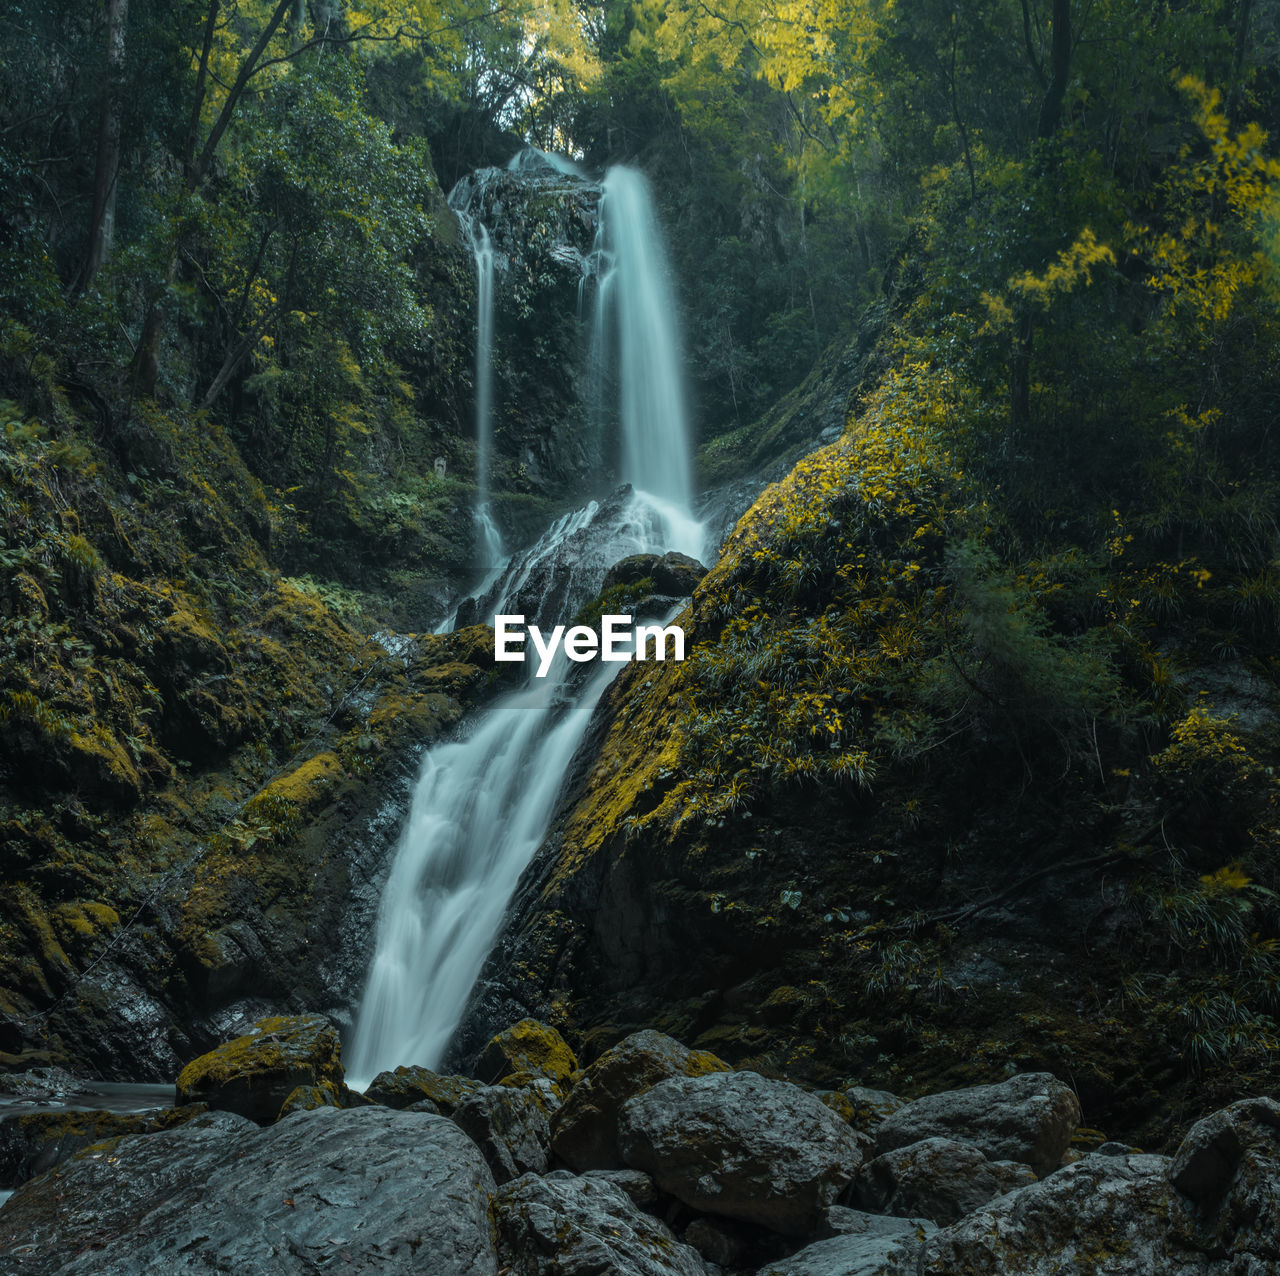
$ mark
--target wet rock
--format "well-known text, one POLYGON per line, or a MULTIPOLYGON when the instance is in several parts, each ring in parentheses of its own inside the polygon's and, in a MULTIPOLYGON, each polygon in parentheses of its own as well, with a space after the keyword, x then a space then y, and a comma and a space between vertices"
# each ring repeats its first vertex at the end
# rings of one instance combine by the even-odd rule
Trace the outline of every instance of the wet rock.
POLYGON ((634 585, 647 579, 652 581, 652 592, 677 599, 688 597, 708 571, 702 564, 690 556, 672 551, 663 555, 651 554, 632 555, 619 561, 606 573, 602 586, 602 591, 621 585, 634 585))
POLYGON ((494 1082, 509 1075, 526 1073, 546 1077, 557 1083, 565 1082, 578 1067, 576 1058, 558 1031, 531 1018, 526 1018, 492 1038, 480 1056, 477 1066, 477 1075, 482 1081, 494 1082))
POLYGON ((188 1064, 177 1078, 178 1103, 206 1102, 210 1107, 235 1112, 263 1124, 275 1120, 285 1100, 298 1086, 317 1086, 325 1082, 344 1089, 344 1075, 340 1060, 340 1042, 336 1028, 321 1015, 262 1018, 246 1034, 225 1043, 188 1064))
POLYGON ((364 1092, 365 1098, 379 1105, 399 1109, 407 1108, 429 1098, 443 1115, 450 1116, 464 1099, 482 1088, 481 1083, 469 1078, 454 1076, 441 1076, 426 1068, 415 1066, 401 1066, 392 1071, 385 1071, 377 1075, 364 1092))
POLYGON ((574 1170, 621 1168, 624 1162, 617 1141, 617 1118, 623 1104, 659 1082, 676 1076, 696 1076, 728 1070, 728 1065, 706 1051, 691 1051, 674 1039, 652 1029, 630 1035, 602 1055, 585 1071, 552 1121, 552 1151, 574 1170))
POLYGON ((859 1166, 860 1156, 853 1134, 841 1120, 814 1096, 787 1082, 769 1080, 749 1071, 669 1079, 624 1104, 618 1120, 618 1141, 626 1163, 651 1173, 660 1187, 694 1209, 757 1224, 785 1234, 803 1235, 811 1231, 859 1166))
POLYGON ((479 1148, 499 1185, 528 1172, 543 1173, 547 1169, 550 1132, 547 1111, 532 1090, 516 1087, 488 1086, 468 1095, 453 1112, 453 1119, 479 1148))
POLYGON ((889 1234, 847 1234, 819 1241, 802 1249, 788 1259, 761 1268, 757 1276, 916 1276, 918 1259, 925 1239, 916 1228, 889 1234))
POLYGON ((32 1068, 23 1071, 0 1074, 0 1094, 35 1102, 47 1100, 58 1100, 89 1092, 89 1087, 62 1067, 52 1065, 32 1068))
POLYGON ((862 1167, 853 1190, 854 1202, 868 1210, 904 1216, 921 1215, 940 1224, 952 1223, 997 1196, 1035 1181, 1035 1176, 1027 1166, 1007 1161, 987 1161, 977 1148, 954 1140, 934 1137, 884 1153, 862 1167))
POLYGON ((207 1110, 204 1104, 125 1114, 102 1110, 61 1110, 0 1117, 0 1187, 14 1187, 66 1160, 82 1149, 108 1139, 139 1133, 149 1133, 182 1124, 207 1110))
POLYGON ((1207 1249, 1233 1254, 1232 1272, 1280 1270, 1280 1104, 1267 1096, 1242 1100, 1197 1122, 1189 1131, 1168 1169, 1172 1186, 1191 1202, 1191 1228, 1196 1242, 1207 1249))
POLYGON ((578 1176, 560 1170, 545 1177, 526 1175, 500 1188, 493 1201, 502 1261, 511 1276, 692 1276, 705 1276, 705 1267, 695 1250, 681 1243, 664 1224, 639 1211, 620 1186, 595 1176, 578 1176))
POLYGON ((1167 1177, 1168 1158, 1151 1155, 1086 1157, 1037 1183, 997 1199, 926 1240, 920 1269, 922 1276, 1083 1276, 1134 1276, 1138 1273, 1158 1273, 1162 1276, 1206 1276, 1231 1270, 1184 1244, 1170 1224, 1172 1190, 1167 1177))
POLYGON ((494 1183, 476 1148, 452 1122, 436 1116, 397 1113, 371 1107, 345 1111, 327 1107, 297 1113, 264 1130, 228 1113, 209 1113, 172 1130, 122 1139, 108 1150, 90 1150, 19 1189, 0 1216, 0 1269, 12 1273, 126 1276, 192 1271, 257 1276, 323 1271, 350 1273, 420 1273, 428 1269, 434 1276, 496 1276, 497 1262, 487 1205, 494 1183))
POLYGON ((1082 1114, 1073 1092, 1049 1073, 1026 1073, 995 1085, 976 1086, 927 1096, 905 1105, 881 1122, 874 1130, 876 1152, 882 1153, 936 1136, 972 1144, 989 1158, 1011 1160, 1030 1165, 1038 1175, 1046 1175, 1059 1165, 1082 1114))

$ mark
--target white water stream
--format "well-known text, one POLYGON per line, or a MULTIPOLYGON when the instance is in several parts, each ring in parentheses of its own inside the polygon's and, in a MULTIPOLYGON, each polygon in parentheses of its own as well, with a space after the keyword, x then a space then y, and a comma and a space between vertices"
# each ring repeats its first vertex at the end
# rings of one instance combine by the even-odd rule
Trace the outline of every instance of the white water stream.
MULTIPOLYGON (((349 1083, 363 1087, 380 1071, 403 1064, 437 1066, 447 1050, 524 869, 547 833, 567 770, 582 741, 597 701, 622 664, 599 664, 586 679, 570 680, 574 667, 561 651, 547 677, 528 680, 524 688, 505 697, 479 719, 466 739, 436 747, 427 756, 382 900, 375 953, 348 1058, 349 1083)), ((558 520, 535 546, 493 576, 492 612, 509 612, 523 593, 556 585, 558 620, 566 621, 598 592, 608 566, 629 554, 677 549, 698 556, 702 551, 702 528, 691 515, 691 458, 670 286, 647 185, 637 172, 613 168, 605 178, 598 248, 603 261, 600 303, 614 308, 618 336, 624 479, 636 490, 602 508, 594 502, 558 520)))

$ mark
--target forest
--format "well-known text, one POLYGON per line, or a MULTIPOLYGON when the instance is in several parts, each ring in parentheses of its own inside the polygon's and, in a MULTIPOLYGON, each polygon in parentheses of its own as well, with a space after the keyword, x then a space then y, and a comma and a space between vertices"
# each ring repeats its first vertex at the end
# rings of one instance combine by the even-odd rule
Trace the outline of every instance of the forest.
POLYGON ((1280 435, 1280 0, 7 0, 0 19, 0 1252, 17 1272, 218 1270, 555 1274, 1258 1273, 1280 1269, 1280 435), (681 631, 680 658, 599 665, 495 655, 495 617, 588 628, 623 615, 681 631), (395 1189, 324 1179, 303 1175, 354 1149, 395 1189), (159 1172, 176 1184, 153 1215, 142 1185, 159 1172), (1004 1104, 1036 1132, 1014 1147, 1004 1104))

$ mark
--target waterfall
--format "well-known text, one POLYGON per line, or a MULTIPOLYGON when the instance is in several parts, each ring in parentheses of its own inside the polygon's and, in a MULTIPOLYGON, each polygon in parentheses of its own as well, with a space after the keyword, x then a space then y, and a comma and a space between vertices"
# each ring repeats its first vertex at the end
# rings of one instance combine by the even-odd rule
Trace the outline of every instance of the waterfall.
POLYGON ((480 529, 481 567, 490 571, 502 562, 504 554, 501 536, 493 517, 489 502, 492 444, 492 359, 495 327, 494 282, 495 255, 489 232, 482 222, 472 221, 473 250, 477 272, 477 328, 475 384, 477 506, 474 516, 480 529))
MULTIPOLYGON (((435 747, 425 759, 380 908, 375 953, 348 1055, 349 1082, 363 1087, 379 1071, 406 1063, 437 1067, 447 1050, 524 869, 547 833, 567 770, 586 733, 594 708, 622 663, 599 664, 584 680, 561 650, 548 676, 507 695, 474 723, 467 738, 435 747)), ((560 517, 534 546, 491 575, 491 586, 480 599, 481 615, 524 612, 532 619, 566 621, 599 591, 607 569, 626 555, 677 549, 697 556, 702 550, 703 530, 690 512, 691 460, 670 284, 647 186, 638 172, 614 168, 606 175, 598 239, 602 283, 596 302, 612 308, 617 337, 623 442, 622 476, 632 488, 560 517)))
MULTIPOLYGON (((596 247, 600 263, 595 344, 605 346, 604 330, 611 317, 616 335, 622 442, 621 476, 639 489, 686 513, 691 507, 690 444, 679 352, 679 335, 669 270, 646 178, 636 170, 618 165, 608 170, 603 183, 596 247)), ((596 358, 608 357, 602 348, 596 358)))

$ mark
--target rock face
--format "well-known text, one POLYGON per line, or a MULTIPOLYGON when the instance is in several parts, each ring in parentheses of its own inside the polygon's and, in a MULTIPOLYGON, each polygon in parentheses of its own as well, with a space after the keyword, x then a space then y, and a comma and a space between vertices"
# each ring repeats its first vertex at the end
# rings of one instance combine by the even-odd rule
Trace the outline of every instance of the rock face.
POLYGON ((1246 1273, 1255 1270, 1280 1270, 1280 1104, 1270 1097, 1244 1099, 1197 1122, 1188 1133, 1168 1169, 1172 1185, 1189 1201, 1193 1235, 1200 1246, 1233 1254, 1231 1272, 1246 1273))
POLYGON ((973 1145, 990 1158, 1016 1161, 1028 1165, 1041 1177, 1058 1167, 1081 1118, 1079 1104, 1070 1089, 1048 1073, 1026 1073, 996 1085, 972 1087, 930 1095, 903 1106, 874 1129, 875 1149, 880 1154, 934 1136, 953 1139, 973 1145))
POLYGON ((574 1087, 563 1107, 552 1118, 552 1148, 556 1156, 576 1170, 621 1168, 624 1163, 617 1139, 617 1118, 623 1104, 659 1082, 676 1076, 695 1076, 727 1070, 727 1065, 707 1052, 691 1051, 672 1038, 651 1029, 630 1035, 593 1063, 574 1087))
POLYGON ((528 1073, 548 1078, 557 1083, 566 1081, 578 1066, 575 1056, 557 1030, 529 1017, 493 1037, 482 1053, 477 1064, 477 1074, 481 1079, 493 1082, 513 1074, 528 1073))
POLYGON ((15 1193, 0 1218, 0 1269, 15 1273, 81 1273, 103 1276, 222 1271, 248 1276, 325 1271, 348 1273, 419 1273, 428 1269, 436 1276, 496 1276, 498 1266, 488 1208, 494 1182, 477 1150, 452 1122, 437 1116, 397 1113, 371 1107, 348 1111, 324 1108, 301 1112, 264 1131, 229 1113, 207 1114, 173 1130, 121 1139, 114 1147, 85 1153, 15 1193))
POLYGON ((1035 1181, 1035 1176, 1027 1166, 1008 1161, 987 1161, 977 1147, 936 1136, 884 1153, 863 1166, 854 1188, 854 1198, 863 1208, 903 1216, 922 1215, 942 1225, 954 1222, 998 1195, 1035 1181))
POLYGON ((501 1184, 528 1172, 541 1173, 547 1169, 550 1134, 547 1109, 541 1097, 532 1089, 507 1086, 489 1086, 472 1093, 459 1104, 452 1118, 480 1149, 497 1183, 501 1184))
POLYGON ((788 1082, 768 1080, 750 1071, 666 1080, 624 1105, 618 1121, 619 1144, 627 1164, 651 1173, 660 1187, 694 1209, 757 1224, 785 1234, 802 1235, 815 1229, 824 1212, 857 1170, 861 1157, 850 1129, 816 1098, 788 1082))
POLYGON ((621 1187, 598 1176, 578 1176, 560 1170, 543 1178, 528 1174, 498 1190, 494 1203, 504 1269, 512 1276, 690 1276, 706 1276, 706 1269, 695 1250, 680 1243, 665 1225, 638 1210, 621 1187))
POLYGON ((263 1018, 248 1033, 223 1044, 188 1064, 178 1076, 177 1089, 179 1103, 205 1102, 212 1107, 241 1114, 263 1125, 276 1119, 282 1105, 297 1087, 320 1087, 327 1083, 336 1090, 345 1089, 338 1033, 328 1020, 318 1015, 263 1018))

